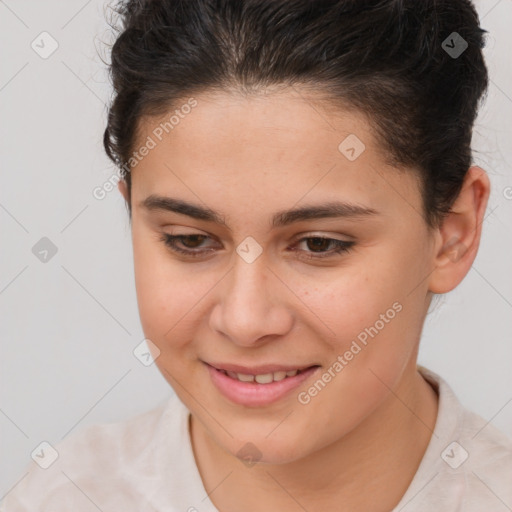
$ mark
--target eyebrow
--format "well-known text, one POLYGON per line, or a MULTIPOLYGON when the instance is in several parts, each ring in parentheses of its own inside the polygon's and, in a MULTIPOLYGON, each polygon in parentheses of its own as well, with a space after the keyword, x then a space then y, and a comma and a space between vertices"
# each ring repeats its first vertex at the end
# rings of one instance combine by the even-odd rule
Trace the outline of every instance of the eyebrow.
MULTIPOLYGON (((309 205, 295 209, 277 211, 272 218, 272 224, 273 228, 282 227, 298 222, 326 218, 352 218, 379 215, 378 211, 374 209, 356 204, 343 202, 330 202, 318 205, 309 205)), ((219 224, 229 229, 222 215, 212 209, 175 198, 156 195, 151 195, 139 203, 141 206, 151 211, 159 210, 172 212, 188 216, 196 219, 219 224)))

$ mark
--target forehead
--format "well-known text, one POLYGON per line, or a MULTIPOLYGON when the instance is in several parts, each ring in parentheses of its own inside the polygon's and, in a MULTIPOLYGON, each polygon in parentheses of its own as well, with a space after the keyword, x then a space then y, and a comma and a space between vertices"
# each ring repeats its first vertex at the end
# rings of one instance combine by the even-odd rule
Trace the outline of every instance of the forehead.
POLYGON ((247 96, 235 93, 210 93, 184 98, 163 116, 143 119, 139 128, 138 144, 142 145, 151 139, 152 148, 136 166, 132 174, 135 188, 140 187, 140 196, 180 189, 191 198, 190 192, 196 192, 196 199, 204 194, 225 198, 238 195, 241 199, 251 197, 262 204, 272 200, 292 205, 307 193, 309 201, 316 198, 335 199, 341 192, 374 208, 380 196, 398 193, 384 184, 386 180, 401 178, 402 193, 416 193, 416 174, 399 172, 387 164, 387 156, 377 141, 366 116, 354 110, 341 110, 311 95, 292 89, 272 93, 247 96))
POLYGON ((350 134, 355 134, 375 153, 383 151, 374 138, 371 127, 365 115, 355 109, 337 108, 323 97, 295 88, 287 89, 248 95, 237 92, 211 92, 184 98, 174 102, 173 108, 162 116, 142 119, 139 126, 139 142, 151 133, 156 139, 167 139, 169 143, 189 149, 216 154, 220 152, 219 142, 236 143, 231 152, 239 154, 245 148, 265 144, 266 153, 275 148, 286 148, 297 145, 295 149, 298 154, 302 149, 324 151, 329 147, 337 149, 338 143, 350 134))

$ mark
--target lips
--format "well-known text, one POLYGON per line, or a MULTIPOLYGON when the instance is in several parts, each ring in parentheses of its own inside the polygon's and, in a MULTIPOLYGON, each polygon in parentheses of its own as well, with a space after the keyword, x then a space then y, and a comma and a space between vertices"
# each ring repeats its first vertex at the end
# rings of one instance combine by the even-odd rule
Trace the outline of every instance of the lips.
POLYGON ((260 407, 271 403, 285 397, 294 389, 317 372, 319 365, 306 366, 300 365, 294 366, 287 366, 270 364, 251 367, 227 364, 206 364, 212 382, 219 391, 231 401, 245 406, 260 407))
MULTIPOLYGON (((225 372, 229 377, 236 379, 242 382, 255 382, 259 384, 266 384, 282 380, 288 377, 294 377, 300 371, 296 370, 283 371, 271 372, 263 374, 245 374, 233 372, 229 371, 225 372)), ((223 369, 218 371, 224 371, 223 369)))
POLYGON ((311 365, 286 365, 270 364, 251 366, 251 367, 234 364, 224 363, 206 363, 218 370, 230 371, 236 373, 251 375, 258 375, 283 371, 285 372, 292 371, 302 371, 313 366, 319 366, 315 364, 311 365))
POLYGON ((260 384, 267 384, 280 381, 294 376, 312 367, 310 366, 287 366, 268 364, 270 365, 260 365, 256 367, 247 367, 238 365, 226 364, 212 364, 211 366, 228 376, 241 382, 254 382, 260 384))

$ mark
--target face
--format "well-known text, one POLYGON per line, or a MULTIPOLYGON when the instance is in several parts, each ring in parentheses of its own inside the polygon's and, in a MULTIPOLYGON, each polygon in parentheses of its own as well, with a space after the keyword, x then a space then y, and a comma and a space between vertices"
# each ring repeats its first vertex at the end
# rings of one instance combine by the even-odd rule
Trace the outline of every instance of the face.
POLYGON ((137 296, 144 333, 159 349, 156 365, 201 426, 219 446, 235 455, 249 442, 258 448, 262 462, 282 463, 304 457, 347 435, 383 405, 391 387, 397 386, 414 371, 417 344, 430 298, 427 277, 432 269, 433 243, 423 218, 420 187, 414 170, 403 172, 389 166, 364 117, 356 112, 338 111, 293 91, 282 91, 264 96, 245 98, 227 94, 200 94, 164 138, 154 136, 162 120, 149 119, 140 125, 139 147, 152 138, 155 144, 132 170, 132 228, 137 296))

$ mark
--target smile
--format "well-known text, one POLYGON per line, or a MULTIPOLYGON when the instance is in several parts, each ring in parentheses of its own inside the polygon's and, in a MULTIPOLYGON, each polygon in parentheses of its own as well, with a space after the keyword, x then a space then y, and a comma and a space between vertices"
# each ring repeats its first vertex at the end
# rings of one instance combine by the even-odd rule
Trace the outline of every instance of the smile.
POLYGON ((303 370, 299 370, 295 369, 295 370, 284 371, 280 371, 255 375, 251 374, 236 373, 231 371, 219 370, 232 379, 236 379, 242 382, 255 382, 259 384, 268 384, 272 382, 280 381, 290 377, 294 377, 303 370))
POLYGON ((298 368, 270 366, 269 365, 251 369, 234 365, 211 365, 204 362, 212 383, 221 394, 232 402, 249 407, 259 407, 271 404, 287 396, 307 379, 317 372, 320 366, 316 365, 298 368), (230 368, 222 368, 226 366, 230 368))

